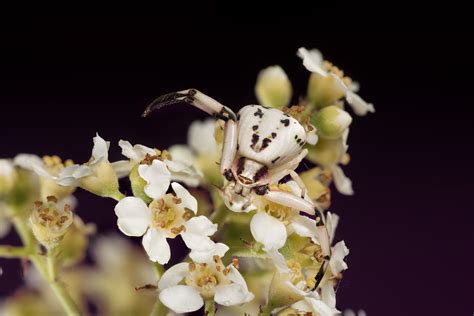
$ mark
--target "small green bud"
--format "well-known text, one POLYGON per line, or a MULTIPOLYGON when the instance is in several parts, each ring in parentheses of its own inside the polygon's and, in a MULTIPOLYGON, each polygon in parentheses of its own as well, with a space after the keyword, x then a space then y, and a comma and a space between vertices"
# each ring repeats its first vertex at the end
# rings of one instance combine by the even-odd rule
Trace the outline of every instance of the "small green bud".
POLYGON ((312 73, 308 82, 307 99, 309 103, 319 109, 335 104, 339 100, 345 96, 345 90, 337 83, 336 79, 332 76, 328 76, 324 77, 316 73, 312 73))
POLYGON ((307 146, 308 151, 309 150, 307 158, 313 162, 318 164, 324 167, 329 167, 339 162, 344 154, 345 150, 342 137, 336 139, 328 139, 320 138, 318 142, 315 146, 307 146))
POLYGON ((80 187, 92 193, 102 197, 113 197, 121 195, 119 191, 118 177, 111 164, 107 161, 102 161, 95 165, 94 166, 94 173, 81 179, 80 182, 80 187))
POLYGON ((292 85, 283 69, 277 65, 275 66, 271 66, 264 69, 259 73, 255 87, 255 93, 260 104, 276 108, 280 108, 289 105, 292 94, 292 85))
POLYGON ((352 121, 351 115, 334 104, 330 106, 326 107, 317 112, 313 119, 313 122, 317 129, 317 133, 321 138, 332 139, 336 139, 341 137, 344 132, 349 126, 352 121))

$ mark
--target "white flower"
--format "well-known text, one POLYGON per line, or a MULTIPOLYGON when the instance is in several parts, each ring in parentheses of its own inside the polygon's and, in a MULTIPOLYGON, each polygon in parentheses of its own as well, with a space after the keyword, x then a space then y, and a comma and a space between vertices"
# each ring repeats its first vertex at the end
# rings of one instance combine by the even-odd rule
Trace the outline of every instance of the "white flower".
MULTIPOLYGON (((255 240, 263 244, 265 250, 267 251, 280 249, 285 244, 288 235, 294 231, 298 235, 312 238, 317 244, 316 231, 316 221, 300 214, 298 210, 275 203, 269 201, 264 198, 257 198, 255 203, 257 207, 257 212, 251 220, 250 225, 251 232, 255 240)), ((290 181, 285 184, 278 186, 298 196, 301 194, 301 190, 298 186, 295 181, 290 181)), ((305 199, 310 203, 310 199, 306 194, 305 199)))
MULTIPOLYGON (((160 157, 166 165, 171 175, 171 180, 182 182, 189 186, 195 187, 199 185, 200 175, 193 166, 193 162, 188 159, 183 158, 185 154, 180 153, 179 148, 173 148, 173 150, 170 149, 171 160, 167 156, 160 157)), ((134 164, 139 164, 147 157, 153 158, 158 157, 161 152, 143 145, 137 144, 132 146, 130 142, 124 140, 120 140, 119 145, 122 149, 122 154, 128 158, 134 164)), ((132 166, 130 163, 130 169, 132 166)))
POLYGON ((355 93, 358 89, 358 84, 353 84, 349 87, 336 73, 332 72, 325 67, 324 61, 321 52, 316 49, 308 50, 302 46, 298 51, 297 54, 303 61, 304 67, 309 71, 317 74, 323 77, 331 76, 335 79, 335 83, 340 90, 344 92, 347 101, 357 115, 364 116, 369 112, 373 113, 376 111, 372 103, 368 103, 355 93))
POLYGON ((204 300, 213 299, 217 304, 228 306, 243 304, 252 300, 255 296, 248 289, 245 280, 239 272, 232 264, 225 267, 222 262, 220 256, 214 256, 213 260, 208 263, 203 264, 197 263, 180 263, 172 267, 165 272, 158 283, 159 293, 159 298, 163 304, 176 313, 184 313, 196 311, 204 305, 204 300))
POLYGON ((178 234, 182 237, 187 246, 194 251, 193 256, 199 257, 209 253, 221 252, 216 245, 208 236, 214 234, 217 229, 217 224, 213 224, 210 220, 203 216, 193 217, 197 211, 197 200, 182 186, 175 182, 171 183, 172 188, 176 195, 166 194, 170 184, 171 176, 164 162, 155 159, 151 165, 139 165, 139 173, 147 182, 145 189, 146 194, 154 200, 148 205, 142 199, 135 197, 127 197, 119 201, 114 209, 118 219, 118 227, 125 234, 129 236, 143 236, 142 243, 150 259, 161 264, 167 263, 170 258, 170 248, 166 240, 168 238, 175 238, 178 234))

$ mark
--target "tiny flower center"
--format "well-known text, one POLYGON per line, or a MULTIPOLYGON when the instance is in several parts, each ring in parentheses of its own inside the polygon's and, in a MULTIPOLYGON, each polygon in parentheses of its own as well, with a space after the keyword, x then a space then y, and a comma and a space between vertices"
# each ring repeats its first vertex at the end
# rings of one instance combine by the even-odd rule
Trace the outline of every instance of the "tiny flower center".
POLYGON ((167 194, 161 199, 152 201, 149 207, 152 212, 152 227, 166 230, 169 238, 173 238, 185 230, 185 226, 183 224, 191 218, 194 214, 183 206, 181 199, 178 198, 171 194, 167 194))
POLYGON ((67 228, 71 225, 73 219, 73 215, 71 210, 71 206, 67 204, 65 205, 63 210, 59 209, 56 204, 58 199, 52 196, 47 196, 47 204, 40 201, 35 201, 35 208, 32 214, 36 223, 46 228, 52 232, 58 232, 63 230, 67 228))
MULTIPOLYGON (((263 210, 268 214, 276 218, 286 224, 289 224, 289 219, 298 212, 293 209, 289 207, 284 206, 280 204, 271 202, 265 199, 264 201, 263 210)), ((278 190, 288 192, 292 192, 288 185, 284 184, 280 184, 274 187, 269 187, 274 190, 278 190)))
POLYGON ((162 161, 165 160, 172 160, 172 158, 168 151, 166 150, 161 151, 158 149, 154 148, 154 150, 156 154, 154 155, 146 154, 145 158, 139 163, 142 164, 151 165, 153 161, 153 160, 157 159, 162 161))
POLYGON ((230 284, 231 282, 228 277, 228 275, 230 272, 230 268, 226 268, 223 264, 220 257, 215 256, 213 262, 208 264, 206 263, 189 263, 189 275, 185 279, 186 284, 190 285, 197 289, 204 298, 212 298, 215 293, 215 289, 217 285, 230 284))
POLYGON ((343 70, 342 70, 330 62, 325 60, 323 63, 323 68, 324 66, 325 70, 331 73, 332 73, 341 79, 348 88, 351 88, 353 82, 351 78, 347 76, 345 76, 343 70))

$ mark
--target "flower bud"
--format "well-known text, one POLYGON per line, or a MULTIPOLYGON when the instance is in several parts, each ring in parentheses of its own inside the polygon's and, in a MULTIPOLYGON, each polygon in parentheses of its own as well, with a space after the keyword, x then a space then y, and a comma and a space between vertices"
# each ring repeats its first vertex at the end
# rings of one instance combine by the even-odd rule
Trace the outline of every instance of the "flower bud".
POLYGON ((264 69, 259 73, 255 87, 255 93, 260 104, 276 108, 280 108, 289 105, 292 94, 292 85, 283 69, 277 65, 275 66, 271 66, 264 69))
POLYGON ((345 111, 335 105, 330 106, 326 107, 317 112, 313 119, 313 122, 317 129, 317 133, 320 137, 328 139, 336 139, 342 136, 344 132, 352 122, 351 116, 345 111))
POLYGON ((89 236, 95 232, 95 225, 91 224, 84 224, 80 217, 75 216, 72 224, 69 228, 68 233, 64 237, 59 245, 60 250, 59 253, 59 259, 64 266, 71 266, 78 263, 84 259, 86 252, 88 244, 89 236))
POLYGON ((90 175, 80 179, 80 187, 90 192, 99 196, 106 197, 114 197, 121 194, 119 191, 118 177, 111 164, 107 161, 101 161, 93 166, 94 173, 90 175))
POLYGON ((18 177, 18 175, 11 161, 6 159, 0 159, 0 197, 7 195, 12 189, 18 177))
POLYGON ((318 142, 315 146, 309 146, 308 148, 309 152, 308 153, 307 158, 313 162, 318 164, 324 167, 329 167, 339 162, 341 159, 345 151, 345 148, 342 137, 336 139, 330 139, 320 138, 318 142))
POLYGON ((318 109, 320 109, 335 104, 339 100, 345 96, 346 91, 337 81, 333 76, 322 76, 316 73, 312 73, 309 80, 307 94, 307 101, 318 109))
POLYGON ((316 167, 299 174, 304 183, 306 187, 309 197, 319 205, 325 209, 329 208, 330 202, 330 190, 324 182, 328 176, 320 167, 316 167))
POLYGON ((46 203, 39 201, 35 201, 35 206, 29 218, 34 236, 44 246, 48 249, 51 249, 56 247, 62 239, 73 222, 73 214, 70 205, 66 204, 61 208, 56 197, 49 196, 46 203))

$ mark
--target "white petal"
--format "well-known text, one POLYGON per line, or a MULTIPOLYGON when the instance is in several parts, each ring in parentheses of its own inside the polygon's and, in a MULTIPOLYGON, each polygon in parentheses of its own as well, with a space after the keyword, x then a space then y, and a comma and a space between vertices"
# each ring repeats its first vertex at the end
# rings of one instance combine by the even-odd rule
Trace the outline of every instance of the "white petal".
POLYGON ((204 304, 204 302, 198 291, 192 287, 184 285, 177 285, 165 289, 160 292, 159 297, 160 301, 166 306, 172 310, 177 313, 186 313, 195 311, 201 308, 204 304))
POLYGON ((249 292, 241 286, 237 284, 232 284, 226 285, 217 286, 214 298, 215 302, 221 305, 226 306, 232 306, 242 304, 248 302, 254 298, 254 295, 250 292, 249 292))
POLYGON ((111 163, 111 165, 116 174, 119 179, 125 177, 126 177, 129 175, 132 168, 132 165, 129 160, 122 160, 118 161, 111 163))
POLYGON ((241 286, 242 286, 245 291, 248 291, 247 285, 245 280, 239 271, 231 264, 226 267, 230 269, 228 276, 228 277, 232 282, 241 286))
POLYGON ((89 166, 76 164, 71 166, 61 169, 56 181, 59 184, 65 186, 77 186, 80 179, 89 175, 93 174, 93 170, 89 166))
POLYGON ((275 265, 279 271, 279 272, 284 273, 286 273, 290 271, 288 267, 285 259, 283 255, 279 252, 278 251, 273 249, 273 250, 268 251, 267 253, 272 260, 275 265))
POLYGON ((332 249, 332 254, 331 258, 329 262, 329 265, 334 276, 335 275, 336 275, 340 272, 347 269, 348 265, 343 261, 345 257, 349 254, 349 250, 346 246, 344 241, 339 241, 332 249))
POLYGON ((181 199, 181 202, 184 208, 186 208, 190 210, 196 214, 197 212, 198 204, 196 198, 195 198, 191 195, 187 189, 186 189, 181 185, 179 183, 173 182, 171 185, 177 197, 181 199))
POLYGON ((368 103, 362 99, 359 95, 351 91, 347 91, 346 94, 346 99, 348 103, 352 108, 355 113, 356 114, 360 116, 364 116, 369 112, 374 113, 375 111, 373 104, 369 103, 368 103))
POLYGON ((94 145, 92 151, 92 156, 93 160, 90 164, 94 164, 98 162, 103 160, 107 161, 108 159, 108 151, 110 144, 110 142, 106 141, 102 138, 100 137, 98 133, 96 133, 96 135, 93 139, 94 145))
POLYGON ((328 316, 339 315, 339 311, 336 309, 331 307, 325 303, 321 300, 310 297, 305 297, 306 302, 311 306, 313 313, 314 311, 317 315, 324 316, 328 316))
POLYGON ((309 237, 314 241, 312 242, 318 243, 317 240, 316 236, 317 232, 316 225, 316 221, 305 216, 297 215, 291 219, 291 225, 294 230, 299 236, 305 237, 309 237))
POLYGON ((311 72, 313 72, 325 77, 329 74, 327 72, 323 67, 323 59, 322 55, 320 51, 316 49, 313 49, 309 51, 306 48, 302 47, 298 49, 297 55, 302 59, 303 59, 303 64, 306 69, 311 72))
POLYGON ((326 219, 326 225, 329 233, 330 239, 330 241, 331 245, 334 238, 336 229, 339 222, 339 218, 340 218, 337 214, 329 212, 327 212, 326 219))
POLYGON ((160 229, 154 229, 150 228, 144 236, 143 235, 142 244, 148 255, 150 260, 154 262, 157 262, 161 264, 166 264, 170 260, 171 252, 170 247, 167 241, 165 233, 160 229))
POLYGON ((146 156, 148 154, 152 156, 156 154, 156 153, 153 149, 146 146, 137 144, 133 146, 132 146, 130 142, 124 140, 120 140, 119 145, 122 149, 122 154, 128 158, 136 163, 138 163, 143 160, 146 156))
POLYGON ((159 199, 165 194, 169 187, 171 179, 171 175, 165 163, 159 160, 154 159, 151 165, 140 165, 138 168, 139 175, 147 182, 147 184, 144 189, 145 193, 150 197, 154 199, 159 199))
POLYGON ((335 308, 336 304, 336 300, 335 291, 332 282, 326 282, 324 286, 321 289, 321 300, 327 304, 329 306, 335 308))
POLYGON ((332 171, 334 182, 336 188, 341 194, 348 195, 353 195, 354 193, 352 186, 352 181, 347 177, 345 175, 341 167, 337 165, 334 165, 331 169, 332 171))
POLYGON ((287 238, 287 234, 285 225, 280 221, 264 212, 259 212, 254 215, 251 221, 250 226, 251 232, 255 240, 263 244, 266 251, 274 249, 278 249, 282 247, 285 243, 287 238))
POLYGON ((213 119, 208 119, 204 121, 194 121, 191 125, 188 131, 188 143, 194 151, 195 151, 199 154, 214 154, 217 150, 217 146, 214 135, 215 125, 216 121, 213 119))
POLYGON ((130 236, 142 236, 145 232, 149 225, 151 221, 151 213, 144 201, 138 198, 134 197, 125 197, 116 204, 115 209, 115 214, 117 215, 118 219, 117 223, 119 228, 125 235, 130 236))
POLYGON ((186 229, 181 234, 183 240, 188 248, 200 251, 209 250, 214 246, 214 242, 207 236, 213 235, 217 230, 217 224, 213 224, 207 217, 203 216, 199 216, 192 218, 184 224, 186 229))
POLYGON ((161 291, 169 287, 174 286, 181 282, 189 273, 189 263, 183 262, 184 263, 179 263, 171 267, 167 270, 164 272, 159 281, 158 286, 159 290, 161 291))
POLYGON ((30 154, 18 154, 14 159, 13 161, 14 165, 19 166, 22 168, 29 170, 34 171, 34 166, 42 166, 44 165, 42 159, 36 155, 30 154))
POLYGON ((190 258, 196 263, 208 263, 212 262, 214 256, 216 256, 223 257, 228 250, 230 250, 228 246, 222 243, 215 243, 210 249, 206 249, 201 251, 199 250, 192 249, 190 253, 189 254, 190 258))
POLYGON ((291 307, 300 312, 307 312, 305 313, 311 312, 313 311, 311 305, 306 302, 307 301, 303 299, 291 305, 291 307))
POLYGON ((184 145, 172 145, 168 150, 173 160, 184 164, 184 165, 191 166, 195 164, 196 158, 193 153, 191 149, 188 146, 184 145))

